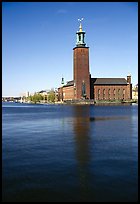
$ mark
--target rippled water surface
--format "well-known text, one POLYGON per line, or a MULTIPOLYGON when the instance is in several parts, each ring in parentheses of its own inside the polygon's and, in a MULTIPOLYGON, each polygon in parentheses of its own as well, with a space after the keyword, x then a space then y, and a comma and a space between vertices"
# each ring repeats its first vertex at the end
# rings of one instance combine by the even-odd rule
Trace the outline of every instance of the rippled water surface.
POLYGON ((80 202, 84 201, 91 202, 124 201, 122 202, 137 201, 138 193, 137 185, 138 179, 137 167, 138 163, 138 105, 117 105, 105 106, 83 105, 39 105, 12 103, 7 102, 2 104, 2 195, 3 201, 13 201, 18 202, 22 201, 26 202, 37 201, 63 202, 67 201, 80 202))

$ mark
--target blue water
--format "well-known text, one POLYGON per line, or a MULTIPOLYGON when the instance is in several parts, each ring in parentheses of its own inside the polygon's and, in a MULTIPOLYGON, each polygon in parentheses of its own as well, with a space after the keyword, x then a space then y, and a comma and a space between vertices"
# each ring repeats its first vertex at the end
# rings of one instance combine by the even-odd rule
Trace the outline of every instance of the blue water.
POLYGON ((134 202, 138 200, 138 105, 113 105, 109 106, 79 105, 41 105, 12 103, 8 102, 2 104, 2 201, 29 202, 71 202, 80 202, 84 201, 91 202, 109 202, 113 201, 126 202, 134 202))

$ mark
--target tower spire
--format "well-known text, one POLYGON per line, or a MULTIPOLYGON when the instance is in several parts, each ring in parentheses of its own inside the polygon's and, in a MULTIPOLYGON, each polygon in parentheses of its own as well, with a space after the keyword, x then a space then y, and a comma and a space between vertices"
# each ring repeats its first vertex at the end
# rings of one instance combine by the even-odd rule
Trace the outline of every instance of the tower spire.
POLYGON ((82 32, 82 26, 81 21, 84 19, 82 18, 77 20, 80 21, 79 32, 82 32))
POLYGON ((79 31, 80 32, 82 32, 82 24, 80 22, 79 31))
POLYGON ((86 43, 84 41, 85 32, 82 30, 82 25, 81 21, 83 21, 83 18, 77 20, 80 22, 79 28, 79 32, 78 30, 76 34, 77 34, 77 41, 76 46, 81 47, 85 47, 86 43))
POLYGON ((62 76, 61 83, 62 87, 64 84, 64 77, 62 76))

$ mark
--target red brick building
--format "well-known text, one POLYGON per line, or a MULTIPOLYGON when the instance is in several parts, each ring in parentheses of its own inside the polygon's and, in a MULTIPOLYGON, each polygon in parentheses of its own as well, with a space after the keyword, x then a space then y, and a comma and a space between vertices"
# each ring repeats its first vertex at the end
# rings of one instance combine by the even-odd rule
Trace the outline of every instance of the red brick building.
POLYGON ((85 32, 82 30, 82 26, 80 22, 79 32, 78 30, 77 33, 77 40, 76 47, 73 48, 73 79, 72 81, 68 81, 66 85, 61 84, 63 85, 58 89, 58 101, 75 100, 86 99, 103 100, 127 100, 132 99, 132 92, 131 75, 127 76, 127 79, 123 78, 91 78, 91 76, 89 70, 89 47, 86 47, 86 44, 84 40, 85 36, 85 32))
POLYGON ((132 85, 130 79, 131 81, 131 76, 127 76, 127 80, 124 78, 92 78, 91 81, 91 98, 92 96, 94 100, 125 100, 132 99, 132 85))

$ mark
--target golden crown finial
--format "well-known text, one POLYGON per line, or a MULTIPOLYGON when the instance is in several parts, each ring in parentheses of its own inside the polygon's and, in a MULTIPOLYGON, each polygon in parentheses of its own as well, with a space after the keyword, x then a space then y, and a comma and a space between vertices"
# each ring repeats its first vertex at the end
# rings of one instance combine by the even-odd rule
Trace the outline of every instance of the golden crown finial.
POLYGON ((84 19, 82 18, 77 20, 80 21, 79 32, 82 32, 82 26, 81 21, 84 19))

